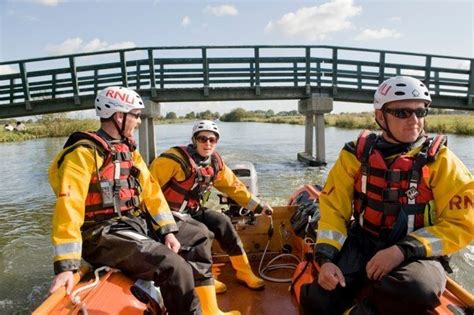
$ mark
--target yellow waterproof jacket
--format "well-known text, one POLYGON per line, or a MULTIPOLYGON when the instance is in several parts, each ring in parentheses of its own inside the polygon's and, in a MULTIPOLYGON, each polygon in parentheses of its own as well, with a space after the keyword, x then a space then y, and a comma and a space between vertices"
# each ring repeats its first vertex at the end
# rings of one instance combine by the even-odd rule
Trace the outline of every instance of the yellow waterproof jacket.
MULTIPOLYGON (((236 176, 228 166, 223 162, 223 167, 218 173, 213 183, 213 187, 231 198, 241 206, 245 208, 253 211, 258 207, 263 207, 259 198, 253 195, 246 187, 236 176)), ((151 173, 158 181, 161 187, 168 183, 173 178, 180 183, 186 179, 185 172, 179 163, 172 159, 161 156, 159 156, 151 163, 150 168, 151 173)), ((178 156, 184 158, 178 150, 174 148, 170 148, 166 153, 178 156)))
MULTIPOLYGON (((57 198, 53 216, 52 239, 54 251, 55 272, 75 270, 79 267, 82 249, 81 227, 85 219, 85 204, 91 178, 96 169, 96 164, 100 167, 103 163, 103 157, 94 149, 91 140, 81 140, 75 144, 75 148, 71 151, 69 147, 57 154, 49 169, 49 178, 51 186, 57 198), (61 161, 59 168, 57 161, 61 161), (61 265, 60 270, 55 267, 61 265)), ((151 175, 146 165, 138 151, 133 151, 132 156, 133 165, 140 170, 138 180, 143 190, 140 195, 140 207, 144 209, 144 205, 157 223, 156 230, 161 235, 177 231, 177 226, 158 184, 151 175)))
MULTIPOLYGON (((448 148, 443 146, 440 150, 435 161, 427 164, 429 171, 422 179, 432 189, 435 204, 433 225, 424 227, 409 233, 401 243, 407 240, 422 249, 416 253, 422 253, 427 257, 445 255, 458 251, 474 240, 474 177, 465 166, 448 148)), ((356 176, 362 165, 353 152, 343 149, 329 174, 325 185, 319 199, 320 204, 321 218, 318 224, 317 246, 322 245, 327 245, 339 251, 347 237, 347 224, 351 219, 353 213, 354 183, 356 176)), ((406 154, 414 155, 420 150, 419 146, 406 154)))

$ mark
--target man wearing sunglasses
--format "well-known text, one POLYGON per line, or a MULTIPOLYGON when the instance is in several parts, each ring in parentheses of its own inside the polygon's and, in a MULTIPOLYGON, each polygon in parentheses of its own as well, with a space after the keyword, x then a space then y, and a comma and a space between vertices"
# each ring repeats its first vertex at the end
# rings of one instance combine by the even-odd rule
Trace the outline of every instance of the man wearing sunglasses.
POLYGON ((350 308, 348 314, 429 314, 440 304, 439 298, 445 287, 446 278, 444 268, 449 269, 445 256, 460 250, 472 242, 474 226, 474 178, 461 161, 445 146, 447 139, 443 136, 429 137, 424 134, 424 121, 431 103, 431 96, 426 86, 420 81, 411 77, 400 76, 386 80, 379 85, 374 96, 375 120, 382 130, 380 134, 363 131, 357 141, 346 143, 330 172, 320 198, 321 219, 318 224, 315 258, 321 269, 314 283, 303 286, 301 292, 301 314, 340 314, 350 308), (354 306, 353 299, 365 285, 365 293, 354 306))
POLYGON ((56 275, 51 286, 50 293, 64 286, 69 294, 73 288, 73 275, 80 267, 81 257, 94 266, 108 266, 119 269, 130 277, 153 281, 160 287, 165 306, 170 314, 202 314, 199 301, 194 291, 194 284, 191 266, 178 255, 180 244, 175 235, 178 231, 177 225, 167 204, 159 185, 152 177, 135 144, 134 131, 140 122, 140 112, 145 107, 142 99, 135 91, 122 87, 107 87, 97 94, 95 102, 96 115, 100 117, 100 129, 96 132, 76 132, 69 137, 62 151, 57 154, 49 169, 49 177, 52 188, 57 197, 53 218, 53 229, 52 234, 54 253, 54 270, 56 275))
MULTIPOLYGON (((231 198, 241 206, 255 212, 263 212, 267 215, 271 215, 273 211, 271 207, 254 196, 224 163, 221 157, 215 150, 220 137, 220 132, 215 122, 207 120, 197 121, 192 130, 192 143, 183 147, 174 147, 162 154, 153 161, 150 167, 151 172, 159 182, 170 207, 179 217, 187 217, 185 222, 194 221, 200 222, 203 229, 208 229, 212 232, 222 248, 230 257, 231 264, 236 271, 236 277, 252 289, 260 289, 264 287, 263 280, 254 275, 250 266, 240 238, 228 217, 221 213, 207 208, 202 205, 207 198, 211 188, 213 187, 231 198)), ((201 263, 201 270, 195 269, 196 289, 198 296, 208 296, 208 305, 201 299, 204 314, 215 314, 217 309, 215 298, 216 289, 220 293, 226 291, 226 285, 213 279, 211 271, 212 259, 210 249, 205 258, 207 264, 201 263)), ((177 225, 182 229, 180 219, 177 225)))

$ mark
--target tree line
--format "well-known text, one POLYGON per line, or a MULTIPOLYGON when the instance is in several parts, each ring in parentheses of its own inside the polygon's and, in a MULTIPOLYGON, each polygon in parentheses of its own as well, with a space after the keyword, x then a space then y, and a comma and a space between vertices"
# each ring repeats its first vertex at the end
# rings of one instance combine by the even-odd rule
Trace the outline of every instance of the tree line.
POLYGON ((281 111, 276 113, 272 110, 258 110, 248 111, 240 107, 234 109, 230 112, 222 115, 218 112, 212 112, 208 110, 201 112, 195 112, 193 111, 185 115, 180 117, 174 112, 169 112, 162 118, 167 120, 186 119, 194 120, 198 119, 202 119, 213 120, 220 119, 221 121, 232 122, 237 122, 242 121, 249 118, 269 118, 277 116, 296 116, 300 115, 297 110, 285 111, 281 111))

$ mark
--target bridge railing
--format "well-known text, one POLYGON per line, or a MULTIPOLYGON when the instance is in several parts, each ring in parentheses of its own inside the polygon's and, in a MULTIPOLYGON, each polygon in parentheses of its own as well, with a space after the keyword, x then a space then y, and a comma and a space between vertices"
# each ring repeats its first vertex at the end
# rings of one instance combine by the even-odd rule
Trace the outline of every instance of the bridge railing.
POLYGON ((31 110, 33 102, 41 100, 56 100, 73 97, 76 104, 81 104, 81 97, 96 94, 98 90, 111 85, 127 86, 139 90, 151 89, 151 95, 159 99, 159 90, 197 88, 202 89, 203 96, 208 96, 213 88, 251 87, 259 95, 262 88, 271 86, 304 87, 309 95, 315 87, 330 87, 333 95, 337 100, 338 88, 373 91, 382 80, 395 75, 410 75, 418 78, 428 85, 433 95, 464 99, 466 106, 471 106, 474 95, 474 59, 469 58, 328 46, 194 46, 190 47, 149 47, 31 59, 6 62, 0 62, 0 110, 2 105, 14 105, 25 106, 26 111, 31 110))

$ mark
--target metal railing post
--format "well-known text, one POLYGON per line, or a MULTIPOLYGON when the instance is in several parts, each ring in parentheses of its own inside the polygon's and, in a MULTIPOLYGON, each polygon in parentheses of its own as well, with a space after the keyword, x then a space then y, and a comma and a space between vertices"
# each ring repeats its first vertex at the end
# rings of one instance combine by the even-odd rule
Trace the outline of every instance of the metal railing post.
POLYGON ((75 105, 80 105, 79 89, 77 75, 76 67, 75 62, 75 58, 73 57, 69 57, 69 61, 71 74, 71 79, 75 105))
POLYGON ((306 86, 305 84, 306 89, 306 93, 307 95, 311 94, 311 90, 310 71, 310 58, 311 52, 310 47, 306 47, 305 50, 306 68, 305 66, 306 82, 306 86))
MULTIPOLYGON (((362 89, 362 69, 360 64, 358 64, 357 67, 357 83, 358 89, 362 89)), ((380 81, 380 78, 379 79, 380 81)))
POLYGON ((333 48, 332 51, 332 83, 333 95, 334 97, 337 93, 337 65, 338 53, 337 48, 333 48))
POLYGON ((94 94, 97 94, 98 92, 98 75, 99 71, 98 69, 94 69, 94 94))
POLYGON ((471 59, 470 62, 469 82, 468 86, 467 97, 467 104, 469 105, 473 105, 474 101, 474 59, 471 59))
POLYGON ((29 85, 28 80, 26 67, 24 62, 20 62, 19 65, 20 72, 22 83, 23 92, 25 103, 25 109, 28 111, 32 110, 31 101, 31 97, 29 89, 29 85))
POLYGON ((294 83, 293 81, 293 86, 297 87, 298 85, 298 77, 297 62, 293 62, 293 77, 294 83))
POLYGON ((428 89, 430 89, 431 68, 431 66, 432 56, 426 56, 425 70, 424 81, 425 84, 428 89))
POLYGON ((121 50, 120 55, 121 70, 122 76, 122 84, 124 87, 128 87, 128 78, 126 62, 125 52, 121 50))
POLYGON ((150 49, 148 49, 148 63, 149 67, 150 85, 150 89, 151 97, 156 97, 157 95, 156 87, 155 74, 155 67, 154 60, 153 51, 150 47, 150 49))
POLYGON ((52 99, 55 99, 56 97, 56 82, 57 76, 58 75, 54 74, 52 76, 52 99))
POLYGON ((15 90, 14 92, 15 79, 11 78, 13 79, 10 79, 10 103, 13 104, 14 102, 15 96, 14 98, 15 90))
POLYGON ((207 56, 207 52, 206 48, 202 48, 202 57, 203 77, 203 90, 204 96, 209 96, 209 66, 207 56))
POLYGON ((140 87, 141 81, 140 77, 141 67, 140 63, 137 59, 136 64, 136 90, 139 90, 141 86, 140 87))
POLYGON ((385 52, 381 52, 379 58, 379 79, 378 77, 379 84, 383 82, 385 79, 385 52))
POLYGON ((260 69, 259 52, 259 48, 257 47, 254 48, 255 67, 255 95, 259 96, 261 91, 260 90, 260 69))
POLYGON ((254 87, 255 83, 255 73, 254 62, 250 62, 250 87, 254 87))

